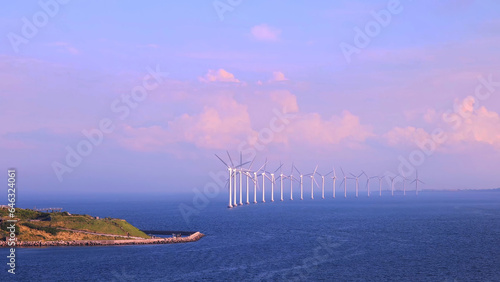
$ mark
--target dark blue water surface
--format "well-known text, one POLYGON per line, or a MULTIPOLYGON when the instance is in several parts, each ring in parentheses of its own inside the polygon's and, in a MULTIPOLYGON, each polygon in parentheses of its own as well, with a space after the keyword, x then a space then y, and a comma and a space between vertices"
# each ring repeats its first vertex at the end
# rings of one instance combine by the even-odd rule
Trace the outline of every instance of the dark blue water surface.
POLYGON ((372 197, 302 200, 254 204, 227 209, 226 199, 221 196, 206 202, 197 201, 197 207, 193 207, 192 196, 129 196, 62 199, 20 199, 19 207, 61 206, 70 213, 89 214, 97 216, 123 218, 142 229, 202 231, 206 236, 197 242, 184 244, 94 247, 17 248, 17 275, 7 274, 7 249, 0 249, 4 262, 0 280, 39 281, 162 281, 185 280, 191 281, 208 280, 316 280, 441 281, 500 281, 500 192, 428 192, 404 197, 399 194, 393 197, 386 193, 372 197), (200 213, 187 219, 180 214, 180 202, 200 213))

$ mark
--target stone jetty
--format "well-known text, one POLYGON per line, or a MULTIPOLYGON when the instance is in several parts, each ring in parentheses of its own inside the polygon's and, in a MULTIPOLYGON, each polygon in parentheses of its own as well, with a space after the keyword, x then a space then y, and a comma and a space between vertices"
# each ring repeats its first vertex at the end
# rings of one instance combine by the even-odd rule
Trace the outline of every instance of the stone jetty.
MULTIPOLYGON (((128 239, 120 240, 84 240, 62 241, 20 241, 16 242, 16 247, 35 247, 58 246, 98 246, 121 245, 132 245, 155 244, 169 244, 182 243, 193 242, 197 241, 205 235, 199 232, 195 232, 189 236, 183 237, 156 238, 152 239, 134 239, 126 240, 128 239)), ((0 241, 0 247, 14 247, 12 246, 8 246, 7 241, 0 241)))

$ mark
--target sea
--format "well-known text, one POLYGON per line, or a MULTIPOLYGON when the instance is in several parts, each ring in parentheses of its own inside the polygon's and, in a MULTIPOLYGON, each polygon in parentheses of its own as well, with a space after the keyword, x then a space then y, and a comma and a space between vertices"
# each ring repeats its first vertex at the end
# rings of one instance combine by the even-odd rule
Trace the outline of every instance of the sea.
POLYGON ((417 197, 414 193, 404 196, 400 191, 393 196, 385 190, 383 194, 361 195, 357 198, 351 193, 345 198, 337 193, 337 197, 299 199, 280 201, 276 193, 274 202, 251 204, 229 209, 226 195, 218 195, 212 198, 193 195, 117 195, 58 198, 20 198, 17 205, 24 208, 43 207, 60 207, 71 213, 125 219, 140 229, 159 230, 199 231, 206 235, 199 241, 185 244, 73 247, 16 248, 16 275, 8 274, 7 259, 8 249, 0 249, 3 268, 0 281, 318 281, 500 281, 500 190, 491 191, 421 192, 417 197))

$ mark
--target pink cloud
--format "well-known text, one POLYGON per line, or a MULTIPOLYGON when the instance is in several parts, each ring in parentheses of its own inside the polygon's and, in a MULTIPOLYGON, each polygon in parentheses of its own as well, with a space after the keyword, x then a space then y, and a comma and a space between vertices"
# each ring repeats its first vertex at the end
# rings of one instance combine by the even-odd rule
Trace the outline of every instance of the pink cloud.
POLYGON ((257 40, 262 41, 277 41, 280 34, 281 34, 281 30, 271 27, 265 24, 263 24, 252 27, 251 32, 252 36, 257 40))
POLYGON ((430 138, 430 134, 428 134, 425 130, 421 128, 417 128, 410 126, 406 127, 396 127, 391 130, 383 135, 382 137, 388 145, 393 146, 406 145, 411 146, 415 146, 416 142, 421 142, 430 138))
POLYGON ((335 145, 342 142, 346 142, 351 144, 364 142, 367 138, 375 136, 373 135, 371 127, 360 123, 359 117, 354 115, 348 111, 344 111, 341 116, 332 116, 327 120, 322 119, 320 115, 316 113, 305 114, 294 121, 290 126, 290 138, 297 142, 305 144, 324 145, 335 145))
POLYGON ((237 79, 236 79, 234 75, 223 69, 218 69, 220 70, 208 70, 207 74, 203 77, 198 78, 200 81, 209 83, 210 82, 234 82, 238 83, 241 82, 237 79))
POLYGON ((272 101, 281 106, 281 110, 282 109, 284 113, 294 113, 299 111, 299 109, 296 96, 292 94, 287 90, 278 90, 270 93, 270 97, 272 101))
POLYGON ((286 81, 288 80, 283 73, 279 71, 275 71, 274 73, 273 71, 273 75, 272 78, 268 81, 271 82, 286 81))

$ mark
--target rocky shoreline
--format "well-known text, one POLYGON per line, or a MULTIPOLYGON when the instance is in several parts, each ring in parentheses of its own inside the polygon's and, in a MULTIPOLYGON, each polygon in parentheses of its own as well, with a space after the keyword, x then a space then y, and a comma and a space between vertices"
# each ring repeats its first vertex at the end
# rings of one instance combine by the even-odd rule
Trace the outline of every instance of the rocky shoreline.
MULTIPOLYGON (((34 247, 57 246, 99 246, 122 245, 132 245, 155 244, 170 244, 181 243, 194 242, 199 240, 205 235, 199 232, 196 232, 186 237, 154 238, 156 239, 142 239, 120 240, 85 240, 63 241, 20 241, 16 242, 16 247, 34 247)), ((14 247, 12 246, 8 246, 7 241, 0 241, 0 247, 14 247)))

